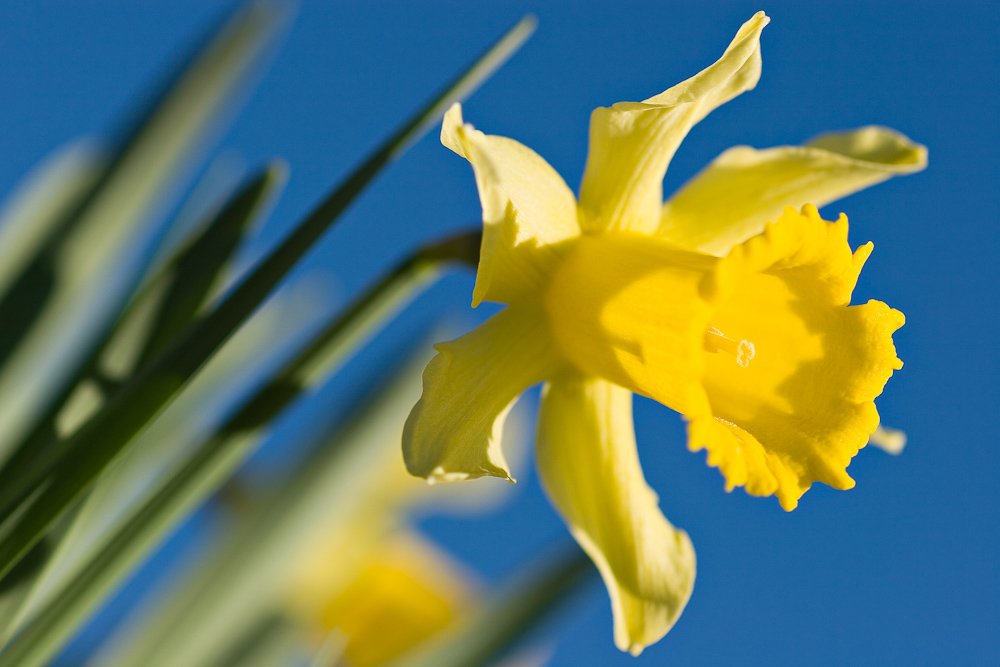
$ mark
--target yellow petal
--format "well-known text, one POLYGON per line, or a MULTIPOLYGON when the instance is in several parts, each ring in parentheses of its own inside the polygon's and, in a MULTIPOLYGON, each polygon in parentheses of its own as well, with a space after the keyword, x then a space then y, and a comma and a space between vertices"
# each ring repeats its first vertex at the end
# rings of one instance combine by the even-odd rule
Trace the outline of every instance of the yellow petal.
POLYGON ((528 309, 509 307, 470 333, 456 340, 435 346, 438 352, 423 372, 423 394, 408 417, 403 432, 403 453, 408 472, 431 482, 459 480, 487 475, 512 480, 500 445, 504 419, 517 396, 526 388, 543 380, 561 363, 551 343, 543 316, 528 309))
POLYGON ((615 645, 636 655, 666 634, 678 618, 692 592, 695 575, 695 554, 687 533, 673 528, 660 511, 656 494, 645 481, 637 454, 632 417, 632 393, 608 382, 568 373, 547 384, 542 398, 537 449, 538 466, 542 482, 576 540, 597 565, 613 602, 615 645))
POLYGON ((870 126, 850 131, 822 135, 799 147, 785 146, 759 150, 746 146, 733 147, 723 153, 675 194, 663 208, 659 235, 686 246, 720 256, 726 255, 732 247, 761 232, 767 222, 780 216, 785 207, 799 208, 808 202, 820 207, 895 176, 913 173, 925 169, 927 162, 927 149, 888 127, 870 126))
POLYGON ((717 107, 756 85, 760 75, 761 62, 758 38, 769 19, 760 11, 752 19, 743 25, 721 58, 715 63, 695 76, 641 103, 619 103, 610 108, 597 108, 591 116, 589 153, 580 193, 580 224, 586 232, 625 230, 652 233, 658 229, 662 204, 662 181, 671 158, 691 127, 717 107))
POLYGON ((788 510, 815 480, 843 489, 854 485, 845 468, 879 423, 873 401, 893 371, 901 367, 890 334, 904 322, 902 314, 877 301, 850 307, 851 294, 871 244, 852 252, 847 242, 847 218, 831 223, 822 220, 814 207, 805 206, 801 214, 790 208, 761 234, 740 245, 724 259, 684 249, 663 239, 625 232, 580 237, 556 272, 545 300, 554 338, 565 356, 578 368, 653 398, 685 415, 690 420, 689 447, 709 450, 709 464, 720 467, 730 488, 743 484, 754 495, 776 494, 788 510))
POLYGON ((558 173, 542 158, 529 148, 509 138, 484 134, 469 124, 463 124, 461 108, 457 102, 445 115, 441 136, 444 145, 469 160, 473 167, 483 210, 484 230, 479 267, 473 298, 473 307, 485 299, 509 303, 521 296, 536 293, 544 283, 553 261, 552 254, 558 254, 558 242, 579 235, 575 197, 558 173))

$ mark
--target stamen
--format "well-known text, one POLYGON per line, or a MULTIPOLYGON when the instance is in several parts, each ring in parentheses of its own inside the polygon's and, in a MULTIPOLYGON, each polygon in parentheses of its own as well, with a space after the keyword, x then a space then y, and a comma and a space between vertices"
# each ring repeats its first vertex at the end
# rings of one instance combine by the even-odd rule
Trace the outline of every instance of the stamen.
POLYGON ((705 350, 712 353, 725 352, 733 356, 738 364, 743 367, 747 367, 749 363, 755 355, 755 349, 753 344, 748 340, 742 340, 738 341, 728 338, 720 331, 713 327, 709 327, 705 334, 703 346, 705 350))

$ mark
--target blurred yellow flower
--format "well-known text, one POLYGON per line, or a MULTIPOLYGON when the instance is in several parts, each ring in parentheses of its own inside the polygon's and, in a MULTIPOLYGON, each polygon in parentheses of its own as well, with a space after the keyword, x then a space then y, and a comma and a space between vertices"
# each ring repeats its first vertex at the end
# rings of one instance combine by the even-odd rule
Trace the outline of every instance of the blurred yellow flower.
POLYGON ((687 131, 713 109, 756 85, 761 67, 759 37, 769 18, 759 12, 741 28, 719 61, 696 76, 641 103, 623 103, 593 111, 589 153, 578 200, 544 159, 512 139, 483 134, 464 122, 458 104, 445 115, 441 142, 472 163, 483 209, 484 237, 473 301, 492 300, 510 305, 470 334, 441 346, 424 373, 423 395, 410 414, 402 441, 408 471, 434 483, 489 475, 512 479, 498 441, 507 409, 524 388, 544 380, 537 448, 540 476, 552 500, 602 574, 612 600, 617 647, 635 654, 667 633, 691 595, 696 561, 690 539, 666 520, 644 478, 637 455, 632 418, 632 392, 648 396, 682 413, 689 420, 689 448, 709 450, 709 463, 722 469, 729 489, 741 484, 753 495, 776 495, 788 511, 814 480, 849 489, 848 463, 879 424, 873 401, 899 363, 890 337, 904 317, 880 302, 850 307, 850 296, 871 244, 852 252, 847 242, 847 221, 825 222, 815 208, 896 175, 918 171, 926 165, 926 150, 891 129, 872 127, 822 136, 801 147, 728 149, 664 204, 661 184, 669 162, 687 131))
POLYGON ((373 536, 370 526, 358 524, 353 535, 359 536, 363 547, 336 539, 323 548, 309 550, 307 559, 299 564, 289 587, 290 608, 306 628, 312 628, 318 644, 332 636, 340 641, 342 658, 353 667, 373 667, 386 664, 446 629, 475 608, 473 579, 462 565, 415 532, 402 529, 373 536))

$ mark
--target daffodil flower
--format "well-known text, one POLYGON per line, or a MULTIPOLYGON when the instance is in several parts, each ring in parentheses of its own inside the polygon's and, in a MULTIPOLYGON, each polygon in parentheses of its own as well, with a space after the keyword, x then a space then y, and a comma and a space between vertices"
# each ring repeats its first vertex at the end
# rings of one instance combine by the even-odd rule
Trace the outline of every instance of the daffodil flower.
POLYGON ((342 646, 344 663, 356 667, 376 667, 386 664, 441 632, 475 609, 478 601, 475 578, 462 564, 416 532, 397 526, 392 529, 371 520, 351 526, 354 539, 346 540, 340 535, 313 544, 311 549, 302 553, 291 580, 285 588, 289 611, 310 634, 317 645, 330 638, 332 633, 342 646))
POLYGON ((756 85, 761 67, 759 37, 769 18, 760 12, 743 25, 721 58, 698 75, 646 101, 596 109, 591 117, 589 154, 578 200, 544 159, 514 140, 484 134, 463 123, 460 106, 454 105, 443 120, 442 143, 472 163, 482 204, 485 230, 472 305, 493 300, 509 306, 465 337, 441 345, 424 372, 423 395, 409 416, 402 441, 408 471, 434 483, 491 475, 511 480, 499 439, 506 411, 524 388, 544 381, 537 439, 537 461, 543 484, 574 536, 600 569, 612 600, 617 647, 636 654, 668 632, 692 594, 696 559, 688 536, 668 523, 644 478, 637 455, 632 418, 632 392, 648 396, 686 416, 691 450, 708 449, 708 463, 721 469, 729 489, 742 484, 751 495, 775 495, 788 511, 815 480, 844 490, 854 485, 845 468, 879 423, 873 402, 894 369, 900 368, 890 334, 904 322, 902 314, 877 301, 849 306, 851 293, 872 244, 853 252, 847 242, 847 219, 826 223, 815 208, 896 175, 921 170, 926 163, 926 149, 880 126, 821 136, 802 147, 728 149, 664 204, 661 184, 670 159, 689 129, 713 109, 756 85))

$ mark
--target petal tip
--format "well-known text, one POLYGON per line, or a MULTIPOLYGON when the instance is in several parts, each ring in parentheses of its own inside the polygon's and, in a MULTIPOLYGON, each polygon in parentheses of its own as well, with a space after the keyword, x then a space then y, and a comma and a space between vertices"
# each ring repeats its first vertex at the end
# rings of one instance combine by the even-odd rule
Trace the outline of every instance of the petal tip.
POLYGON ((747 23, 758 24, 762 28, 769 24, 771 18, 762 10, 755 13, 747 23))
POLYGON ((871 444, 885 452, 894 456, 902 454, 907 444, 907 436, 905 432, 901 430, 884 427, 880 424, 876 429, 869 437, 868 444, 871 444))
POLYGON ((462 135, 464 128, 464 123, 461 104, 459 102, 455 102, 444 115, 440 138, 442 144, 457 154, 468 159, 466 152, 463 145, 463 139, 462 135))
POLYGON ((928 149, 897 130, 882 125, 867 125, 852 130, 822 133, 806 142, 805 147, 824 149, 856 164, 885 172, 886 176, 910 174, 924 170, 928 163, 928 149))
POLYGON ((484 294, 486 291, 485 287, 481 286, 484 281, 477 281, 473 291, 473 295, 471 303, 471 308, 477 308, 481 304, 484 299, 484 294))

